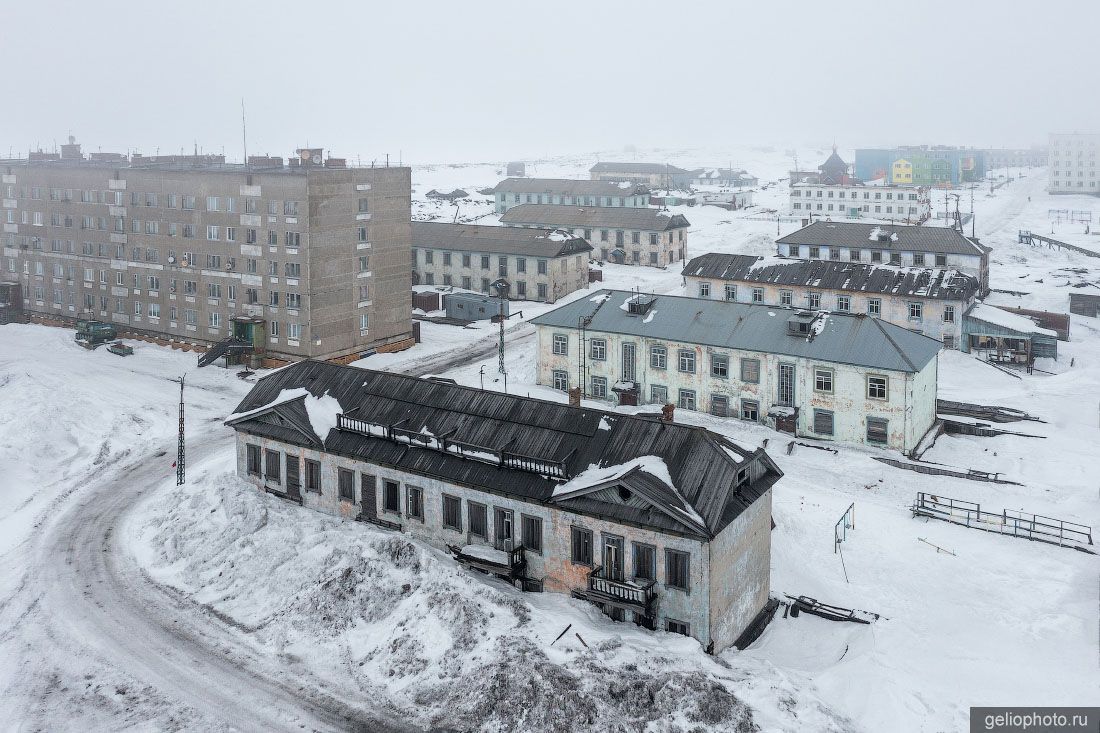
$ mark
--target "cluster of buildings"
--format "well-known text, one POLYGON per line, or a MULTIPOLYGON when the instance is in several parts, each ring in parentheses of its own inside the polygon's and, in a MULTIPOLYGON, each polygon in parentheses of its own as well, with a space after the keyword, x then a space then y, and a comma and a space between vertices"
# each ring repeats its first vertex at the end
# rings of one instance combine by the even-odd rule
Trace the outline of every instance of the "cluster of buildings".
POLYGON ((935 187, 956 187, 966 183, 979 182, 984 179, 987 168, 985 151, 977 149, 935 145, 922 145, 891 148, 865 148, 855 150, 854 174, 857 178, 868 181, 882 179, 891 184, 913 185, 935 187))
POLYGON ((826 219, 846 218, 850 219, 865 218, 919 224, 931 218, 931 200, 929 186, 913 185, 912 181, 891 181, 884 177, 867 183, 851 174, 848 164, 840 157, 834 145, 832 153, 816 172, 791 171, 788 214, 803 218, 808 224, 815 216, 826 219))
POLYGON ((755 187, 759 183, 758 178, 750 175, 746 170, 734 168, 697 168, 688 170, 667 164, 661 164, 638 162, 599 162, 590 169, 591 180, 618 183, 633 183, 663 190, 688 189, 694 186, 733 188, 755 187))

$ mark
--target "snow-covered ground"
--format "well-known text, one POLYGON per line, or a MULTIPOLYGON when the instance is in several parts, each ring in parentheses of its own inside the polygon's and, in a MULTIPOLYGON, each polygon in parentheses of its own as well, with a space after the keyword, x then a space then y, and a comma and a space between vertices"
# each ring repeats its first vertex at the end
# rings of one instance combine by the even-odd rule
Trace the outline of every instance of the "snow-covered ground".
MULTIPOLYGON (((256 492, 233 477, 230 432, 220 424, 249 386, 218 368, 194 369, 195 356, 136 342, 133 358, 79 349, 70 331, 33 326, 0 326, 0 710, 16 730, 387 728, 440 726, 494 730, 799 730, 934 731, 963 729, 972 704, 1088 704, 1097 692, 1097 556, 910 517, 908 507, 918 491, 1099 526, 1100 322, 1074 315, 1073 336, 1046 373, 1013 378, 956 351, 941 355, 940 397, 1020 408, 1047 421, 1002 426, 1046 438, 942 436, 925 460, 1000 473, 1020 486, 920 475, 871 460, 880 451, 838 446, 836 454, 797 445, 788 456, 787 438, 760 426, 678 410, 676 419, 706 426, 750 447, 764 443, 785 473, 774 498, 772 594, 802 595, 883 615, 869 626, 779 616, 751 649, 708 658, 693 640, 612 622, 584 603, 553 594, 526 594, 460 569, 445 555, 399 535, 311 513, 256 492), (177 489, 172 478, 177 388, 169 379, 188 373, 189 483, 177 489), (834 555, 833 525, 854 502, 856 525, 834 555)), ((1043 175, 1033 173, 975 201, 977 234, 994 249, 992 286, 1026 295, 994 294, 991 303, 1065 311, 1070 284, 1100 283, 1100 260, 1016 243, 1017 228, 1049 233, 1048 208, 1100 209, 1098 199, 1052 198, 1043 193, 1043 175)), ((469 385, 500 389, 494 326, 460 329, 423 323, 425 343, 403 353, 368 357, 362 367, 441 372, 469 385)), ((707 251, 769 253, 777 222, 714 208, 678 208, 692 223, 688 256, 707 251)), ((450 218, 454 208, 423 202, 426 190, 492 186, 499 165, 415 168, 416 199, 450 218)), ((564 395, 535 384, 530 326, 510 321, 506 354, 510 391, 555 399, 564 395)), ((687 166, 732 160, 768 182, 785 174, 789 162, 780 150, 742 154, 671 151, 647 157, 687 166)), ((607 266, 603 286, 679 293, 680 270, 607 266)), ((529 174, 582 176, 593 155, 529 164, 529 174)), ((761 209, 784 204, 783 186, 756 193, 761 209)), ((547 307, 524 308, 525 320, 547 307)))

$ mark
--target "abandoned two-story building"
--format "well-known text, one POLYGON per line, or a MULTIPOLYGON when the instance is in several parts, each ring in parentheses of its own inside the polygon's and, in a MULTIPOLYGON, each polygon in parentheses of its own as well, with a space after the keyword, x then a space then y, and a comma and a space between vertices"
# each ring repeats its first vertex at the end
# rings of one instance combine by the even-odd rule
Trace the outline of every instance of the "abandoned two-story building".
POLYGON ((652 208, 604 207, 585 207, 542 204, 521 204, 506 211, 500 218, 501 224, 511 227, 534 227, 566 230, 588 241, 597 251, 601 262, 608 261, 616 263, 662 267, 684 259, 687 243, 688 220, 681 214, 668 215, 652 208))
POLYGON ((949 227, 822 221, 817 221, 777 240, 777 255, 812 260, 823 259, 914 267, 950 268, 977 277, 979 284, 979 297, 987 296, 989 288, 989 248, 949 227))
POLYGON ((729 301, 604 290, 531 319, 538 335, 537 382, 563 391, 578 386, 588 397, 619 400, 620 404, 674 404, 681 409, 707 411, 715 415, 765 423, 795 435, 891 448, 910 454, 935 422, 939 341, 866 315, 793 310, 729 301))
POLYGON ((614 619, 692 636, 716 653, 732 645, 759 619, 769 599, 771 487, 782 474, 762 449, 747 450, 710 431, 653 417, 620 414, 480 390, 408 376, 304 360, 263 377, 225 422, 236 430, 238 475, 266 491, 334 516, 366 521, 448 549, 460 562, 509 580, 525 589, 564 592, 594 603, 614 619))
POLYGON ((508 178, 498 183, 494 190, 496 213, 502 213, 515 206, 523 204, 550 204, 555 205, 648 208, 650 201, 650 194, 648 186, 633 183, 596 180, 533 178, 508 178))
POLYGON ((864 313, 941 341, 946 348, 963 348, 964 316, 974 304, 978 289, 978 278, 945 268, 902 267, 836 260, 791 260, 744 255, 708 253, 694 258, 685 265, 683 272, 687 293, 700 297, 840 313, 864 313))

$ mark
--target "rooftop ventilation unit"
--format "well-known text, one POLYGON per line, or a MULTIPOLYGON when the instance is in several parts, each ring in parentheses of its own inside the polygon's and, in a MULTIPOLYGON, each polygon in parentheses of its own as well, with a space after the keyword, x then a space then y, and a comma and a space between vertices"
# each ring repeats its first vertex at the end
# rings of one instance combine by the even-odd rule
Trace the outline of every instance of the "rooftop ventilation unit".
POLYGON ((636 315, 643 315, 647 313, 656 301, 656 297, 652 296, 634 296, 628 303, 627 309, 629 314, 636 315))

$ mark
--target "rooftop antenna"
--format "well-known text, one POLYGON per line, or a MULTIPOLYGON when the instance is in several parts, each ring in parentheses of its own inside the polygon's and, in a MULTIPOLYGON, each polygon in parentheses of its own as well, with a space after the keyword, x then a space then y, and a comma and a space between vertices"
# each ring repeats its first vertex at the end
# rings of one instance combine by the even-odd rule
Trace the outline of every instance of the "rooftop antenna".
POLYGON ((243 96, 241 100, 242 122, 242 141, 244 160, 246 171, 250 171, 248 154, 247 151, 247 136, 246 125, 245 106, 243 96))

